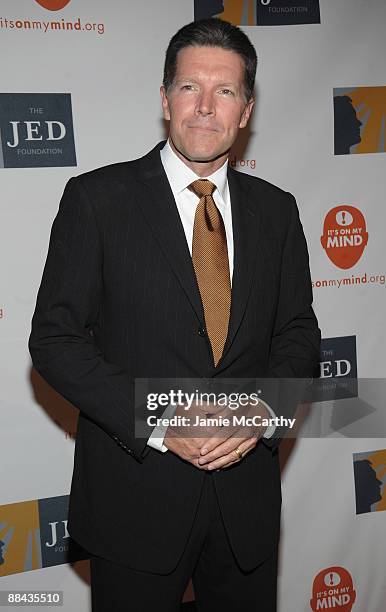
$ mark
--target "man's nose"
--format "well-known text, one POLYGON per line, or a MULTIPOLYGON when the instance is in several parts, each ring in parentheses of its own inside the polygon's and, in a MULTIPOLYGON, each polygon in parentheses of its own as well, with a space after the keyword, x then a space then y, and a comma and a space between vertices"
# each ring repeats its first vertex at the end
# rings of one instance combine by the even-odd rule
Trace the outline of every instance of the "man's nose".
POLYGON ((209 92, 202 91, 199 96, 197 101, 196 108, 196 113, 200 115, 209 115, 214 114, 215 110, 215 103, 213 94, 209 92))

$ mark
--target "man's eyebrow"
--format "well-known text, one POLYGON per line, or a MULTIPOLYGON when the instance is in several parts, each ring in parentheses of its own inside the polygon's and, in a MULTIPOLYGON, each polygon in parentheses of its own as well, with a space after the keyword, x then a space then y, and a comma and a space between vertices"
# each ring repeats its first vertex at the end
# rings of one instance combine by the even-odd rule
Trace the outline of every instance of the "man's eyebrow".
POLYGON ((178 76, 180 77, 176 77, 175 80, 176 82, 185 81, 197 82, 195 78, 194 77, 184 76, 178 76))
MULTIPOLYGON (((200 81, 193 77, 185 76, 179 76, 181 77, 176 77, 175 80, 176 83, 181 82, 187 81, 195 83, 200 83, 198 82, 200 81)), ((229 87, 238 88, 238 85, 234 82, 228 81, 226 82, 216 83, 215 87, 229 87)))
POLYGON ((236 88, 238 87, 236 83, 232 82, 225 82, 217 84, 218 87, 231 87, 236 88))

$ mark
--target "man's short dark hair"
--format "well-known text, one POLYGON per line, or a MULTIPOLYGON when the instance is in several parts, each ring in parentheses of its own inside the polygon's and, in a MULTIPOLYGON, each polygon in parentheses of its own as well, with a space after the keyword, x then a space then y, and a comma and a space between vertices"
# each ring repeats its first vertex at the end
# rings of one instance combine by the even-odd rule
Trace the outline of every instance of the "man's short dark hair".
POLYGON ((257 63, 257 55, 254 47, 245 33, 238 27, 226 21, 216 18, 209 18, 196 21, 188 24, 183 27, 174 35, 170 41, 166 52, 163 83, 166 90, 170 88, 174 80, 177 68, 177 56, 179 51, 184 48, 191 46, 198 46, 217 47, 237 53, 244 60, 244 92, 247 102, 253 95, 257 63))

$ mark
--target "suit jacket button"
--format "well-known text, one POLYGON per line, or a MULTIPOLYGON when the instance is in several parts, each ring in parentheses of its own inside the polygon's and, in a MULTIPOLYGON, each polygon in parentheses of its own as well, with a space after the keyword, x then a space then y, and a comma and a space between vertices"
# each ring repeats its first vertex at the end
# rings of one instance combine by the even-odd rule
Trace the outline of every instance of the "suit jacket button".
POLYGON ((198 334, 202 337, 205 337, 206 335, 206 331, 204 327, 200 327, 198 330, 198 334))

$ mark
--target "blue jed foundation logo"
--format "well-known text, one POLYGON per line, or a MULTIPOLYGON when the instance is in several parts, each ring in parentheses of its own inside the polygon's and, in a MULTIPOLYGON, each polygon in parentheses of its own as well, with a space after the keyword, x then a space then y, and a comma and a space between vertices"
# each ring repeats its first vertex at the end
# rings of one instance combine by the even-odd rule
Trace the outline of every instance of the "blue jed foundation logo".
POLYGON ((77 166, 76 158, 73 127, 71 95, 62 93, 1 93, 0 98, 0 167, 9 168, 77 166))
POLYGON ((357 362, 356 336, 342 336, 344 337, 326 338, 322 339, 321 343, 320 366, 320 378, 315 380, 312 390, 312 401, 316 402, 358 397, 357 362))
POLYGON ((195 20, 216 16, 237 25, 259 25, 263 26, 276 25, 320 24, 320 13, 319 0, 195 0, 194 4, 195 20))
POLYGON ((88 554, 71 539, 67 530, 68 503, 69 495, 39 499, 0 506, 0 577, 7 575, 53 566, 88 558, 88 554))

